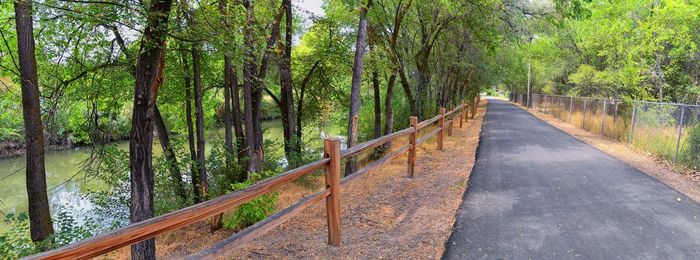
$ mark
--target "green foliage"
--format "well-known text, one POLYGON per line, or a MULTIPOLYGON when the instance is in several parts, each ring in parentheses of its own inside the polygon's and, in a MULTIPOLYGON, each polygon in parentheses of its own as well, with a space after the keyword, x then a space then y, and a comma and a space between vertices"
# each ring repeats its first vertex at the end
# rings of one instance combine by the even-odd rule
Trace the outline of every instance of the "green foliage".
POLYGON ((0 255, 4 259, 16 259, 36 253, 37 249, 29 237, 29 226, 27 213, 14 214, 6 214, 4 220, 5 224, 11 227, 10 230, 4 233, 0 234, 0 255))
POLYGON ((700 123, 696 122, 693 126, 688 128, 688 136, 686 142, 686 147, 684 155, 685 159, 690 165, 696 169, 700 169, 700 123))
POLYGON ((61 247, 90 237, 95 235, 98 226, 94 220, 88 219, 83 223, 78 223, 71 213, 64 211, 59 211, 53 218, 55 234, 46 240, 48 241, 36 244, 31 241, 29 234, 29 221, 28 214, 24 212, 17 214, 9 214, 5 215, 4 223, 11 228, 7 232, 0 234, 0 259, 16 259, 34 254, 39 252, 39 248, 47 248, 51 249, 61 247))
MULTIPOLYGON (((272 192, 245 203, 238 207, 229 215, 223 221, 225 227, 239 230, 256 223, 264 219, 274 212, 276 208, 276 203, 278 196, 276 192, 272 192)), ((244 182, 231 185, 231 192, 244 189, 257 182, 273 175, 269 172, 262 172, 260 173, 252 174, 248 180, 244 182)))

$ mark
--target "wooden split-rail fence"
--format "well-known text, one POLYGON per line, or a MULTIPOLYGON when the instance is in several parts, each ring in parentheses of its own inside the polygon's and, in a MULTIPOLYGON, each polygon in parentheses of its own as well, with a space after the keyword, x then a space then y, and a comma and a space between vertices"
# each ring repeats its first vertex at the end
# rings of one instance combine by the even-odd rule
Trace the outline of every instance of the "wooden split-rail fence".
POLYGON ((321 169, 325 171, 326 189, 306 197, 295 204, 221 241, 210 248, 185 258, 186 259, 213 259, 273 229, 296 215, 309 206, 325 199, 327 212, 328 243, 333 246, 341 245, 340 206, 340 194, 351 181, 403 155, 408 152, 408 177, 413 177, 416 160, 416 150, 417 146, 437 135, 437 149, 442 150, 445 131, 450 137, 455 119, 455 113, 459 113, 459 127, 461 128, 469 113, 473 119, 477 111, 477 105, 481 99, 477 96, 469 106, 465 102, 450 111, 440 108, 440 112, 437 116, 421 122, 415 117, 410 117, 410 127, 357 145, 342 151, 340 149, 341 141, 336 138, 327 138, 324 142, 324 158, 256 183, 245 189, 227 194, 217 198, 140 222, 63 247, 28 257, 28 259, 86 259, 96 257, 126 246, 155 237, 160 234, 207 219, 216 215, 232 209, 304 176, 321 169), (370 163, 361 169, 341 179, 341 159, 349 158, 404 136, 409 136, 409 143, 399 148, 379 159, 370 163), (438 124, 434 130, 419 137, 419 131, 436 123, 438 124))

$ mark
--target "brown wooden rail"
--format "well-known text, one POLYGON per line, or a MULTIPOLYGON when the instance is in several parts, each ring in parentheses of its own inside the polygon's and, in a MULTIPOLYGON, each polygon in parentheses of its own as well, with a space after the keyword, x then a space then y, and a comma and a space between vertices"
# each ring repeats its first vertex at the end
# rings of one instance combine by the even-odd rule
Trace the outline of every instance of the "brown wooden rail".
MULTIPOLYGON (((28 257, 28 259, 83 259, 95 257, 181 227, 198 222, 232 209, 304 176, 325 168, 326 189, 309 196, 289 207, 225 239, 208 249, 187 257, 186 259, 209 259, 214 258, 265 233, 303 211, 306 207, 326 199, 329 244, 336 246, 340 245, 340 194, 350 182, 371 170, 382 166, 408 152, 408 176, 413 177, 416 158, 416 146, 437 135, 437 149, 442 150, 443 136, 446 128, 450 133, 456 111, 461 111, 459 114, 460 128, 469 113, 470 107, 464 103, 448 112, 442 107, 439 115, 419 123, 415 117, 411 117, 411 127, 357 145, 341 152, 339 138, 326 138, 324 145, 324 158, 259 182, 245 189, 227 194, 217 198, 137 223, 63 247, 28 257), (409 143, 391 152, 341 180, 340 175, 340 160, 365 152, 404 136, 409 136, 409 143), (437 128, 418 138, 420 130, 438 122, 437 128)), ((471 106, 472 116, 476 113, 476 105, 471 106)), ((478 97, 473 102, 479 102, 478 97)))

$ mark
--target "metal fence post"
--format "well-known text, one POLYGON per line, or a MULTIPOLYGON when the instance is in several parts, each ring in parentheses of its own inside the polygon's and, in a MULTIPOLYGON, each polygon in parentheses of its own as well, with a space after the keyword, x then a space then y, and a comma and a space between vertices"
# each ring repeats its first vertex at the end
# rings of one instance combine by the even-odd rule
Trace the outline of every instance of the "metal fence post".
POLYGON ((329 138, 324 140, 324 153, 326 158, 330 158, 329 162, 325 167, 325 176, 326 188, 330 190, 330 195, 326 198, 328 233, 328 243, 333 246, 339 246, 341 242, 340 233, 340 205, 339 201, 340 193, 340 161, 341 157, 340 148, 341 141, 336 138, 329 138))
POLYGON ((573 97, 569 97, 570 101, 569 112, 569 120, 568 118, 569 123, 573 122, 571 121, 572 117, 573 101, 573 97))
POLYGON ((604 131, 605 121, 607 105, 607 99, 603 99, 603 109, 602 116, 601 127, 600 131, 601 135, 605 136, 604 131))
POLYGON ((562 104, 562 100, 563 96, 560 95, 559 97, 558 112, 558 117, 561 121, 562 117, 562 108, 563 108, 562 104))
POLYGON ((675 154, 674 159, 674 163, 677 163, 678 160, 679 150, 682 134, 684 119, 685 110, 685 106, 681 106, 681 115, 679 125, 679 129, 677 141, 675 154))
POLYGON ((587 104, 587 100, 588 99, 584 98, 584 103, 583 114, 582 127, 585 131, 586 128, 585 125, 586 120, 587 104))
POLYGON ((631 144, 632 142, 634 131, 634 130, 636 123, 636 113, 637 107, 636 102, 633 101, 632 103, 633 105, 632 122, 631 121, 630 132, 628 138, 628 144, 631 144))

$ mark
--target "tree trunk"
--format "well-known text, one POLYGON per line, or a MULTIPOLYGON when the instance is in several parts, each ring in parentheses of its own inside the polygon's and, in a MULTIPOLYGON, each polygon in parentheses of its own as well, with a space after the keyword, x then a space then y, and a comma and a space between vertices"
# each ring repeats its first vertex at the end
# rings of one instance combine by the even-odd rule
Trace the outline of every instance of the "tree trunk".
MULTIPOLYGON (((153 121, 155 106, 158 90, 162 82, 165 54, 165 40, 167 36, 167 27, 169 14, 172 4, 172 0, 157 0, 150 3, 149 14, 161 14, 147 16, 147 25, 144 31, 136 71, 136 78, 132 119, 132 125, 130 137, 130 159, 131 193, 130 220, 135 223, 148 219, 154 216, 153 190, 154 180, 152 164, 153 121)), ((132 245, 131 259, 155 259, 155 239, 150 239, 132 245)))
MULTIPOLYGON (((226 164, 229 169, 233 164, 234 149, 233 146, 233 140, 231 106, 231 92, 232 78, 230 74, 233 72, 230 56, 226 53, 224 56, 224 118, 225 138, 226 160, 226 164)), ((227 178, 231 181, 234 180, 231 178, 227 178)))
POLYGON ((397 77, 396 72, 392 72, 389 79, 386 92, 385 103, 385 122, 384 135, 387 135, 393 133, 393 123, 394 119, 393 108, 393 90, 395 86, 397 77))
MULTIPOLYGON (((35 53, 35 44, 33 32, 32 5, 32 0, 21 1, 14 1, 16 29, 18 42, 18 48, 24 125, 26 149, 26 184, 28 199, 28 207, 30 223, 30 234, 32 241, 37 242, 44 241, 54 233, 48 200, 44 159, 44 145, 43 126, 41 116, 40 100, 35 53)), ((44 250, 49 248, 40 248, 44 250)))
MULTIPOLYGON (((246 140, 245 135, 242 124, 240 105, 239 87, 238 80, 237 72, 231 66, 231 73, 230 71, 231 81, 231 95, 232 117, 234 131, 236 138, 236 151, 238 159, 239 164, 246 162, 247 153, 246 144, 246 140)), ((241 182, 245 181, 248 177, 244 174, 240 173, 236 176, 236 182, 241 182)))
POLYGON ((156 130, 163 153, 167 161, 168 161, 171 180, 173 185, 175 189, 176 194, 182 199, 184 203, 187 203, 187 191, 185 187, 181 172, 180 172, 176 155, 171 145, 170 146, 170 141, 165 123, 157 105, 156 105, 154 109, 154 126, 156 130))
MULTIPOLYGON (((350 105, 348 121, 347 148, 349 148, 357 144, 358 138, 357 128, 358 130, 357 121, 353 119, 358 115, 361 101, 360 98, 360 89, 362 81, 363 66, 367 35, 368 24, 366 15, 372 1, 368 0, 367 6, 360 6, 360 16, 358 28, 358 36, 356 44, 353 71, 353 75, 351 88, 350 105)), ((349 175, 356 171, 356 157, 350 157, 346 163, 345 176, 349 175)))
POLYGON ((197 177, 199 193, 195 198, 197 203, 202 202, 207 200, 208 183, 205 162, 205 149, 204 128, 203 107, 202 100, 203 92, 201 80, 201 52, 199 43, 194 43, 192 49, 193 70, 194 88, 195 118, 196 132, 198 175, 197 177))
POLYGON ((278 62, 280 77, 280 84, 281 88, 280 95, 280 108, 282 119, 285 155, 289 164, 289 168, 294 168, 299 165, 299 161, 296 146, 298 146, 300 141, 295 138, 295 119, 293 93, 293 85, 291 69, 292 33, 292 7, 291 0, 283 0, 282 2, 285 13, 285 23, 286 21, 285 35, 284 52, 282 57, 278 62))
POLYGON ((374 138, 378 138, 382 136, 381 113, 382 115, 381 106, 381 99, 380 86, 379 75, 376 62, 376 58, 374 51, 376 51, 376 47, 374 31, 370 26, 369 31, 369 44, 370 52, 375 58, 371 60, 372 70, 372 81, 374 96, 374 138))
MULTIPOLYGON (((185 105, 187 132, 188 147, 190 156, 190 173, 192 181, 193 195, 196 198, 201 197, 200 191, 198 188, 199 183, 198 178, 198 167, 196 166, 197 158, 195 139, 194 126, 192 112, 192 101, 191 72, 189 64, 189 59, 191 56, 191 51, 185 51, 186 47, 181 43, 179 47, 180 51, 180 57, 182 66, 185 95, 185 105)), ((178 15, 178 24, 182 24, 181 17, 178 15)))
POLYGON ((248 160, 247 165, 247 170, 248 174, 256 172, 260 169, 261 163, 260 159, 255 151, 255 138, 253 110, 254 105, 253 90, 255 65, 254 58, 254 27, 253 4, 252 0, 245 0, 246 14, 246 23, 244 39, 245 45, 244 69, 243 73, 244 81, 243 87, 244 97, 244 110, 245 124, 246 148, 248 160))
POLYGON ((306 88, 314 72, 318 67, 321 61, 316 61, 312 67, 307 73, 304 78, 302 82, 299 96, 299 100, 297 102, 297 108, 296 121, 297 119, 296 128, 296 138, 299 142, 299 145, 296 146, 297 152, 299 154, 301 154, 302 144, 301 146, 302 134, 302 118, 303 104, 305 93, 306 88))

